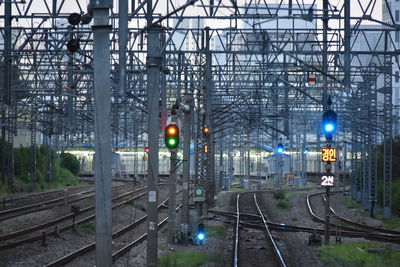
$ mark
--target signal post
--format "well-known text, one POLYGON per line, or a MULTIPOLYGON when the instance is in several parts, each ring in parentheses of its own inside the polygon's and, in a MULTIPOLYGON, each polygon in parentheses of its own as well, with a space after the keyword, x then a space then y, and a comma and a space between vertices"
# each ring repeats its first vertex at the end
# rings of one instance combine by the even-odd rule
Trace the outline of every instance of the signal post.
POLYGON ((179 144, 179 130, 176 112, 175 107, 173 107, 171 111, 171 123, 166 127, 165 132, 165 143, 170 152, 170 167, 169 190, 168 213, 168 229, 167 244, 174 244, 175 227, 176 221, 176 180, 177 158, 177 148, 179 144))
POLYGON ((325 175, 321 177, 321 186, 325 187, 326 191, 325 214, 325 232, 324 230, 325 238, 325 245, 328 245, 330 240, 330 189, 334 184, 334 177, 330 170, 332 170, 331 163, 336 162, 337 158, 337 152, 336 148, 332 147, 333 134, 336 132, 337 124, 337 116, 335 112, 331 110, 331 106, 332 102, 329 95, 327 103, 327 110, 323 113, 322 120, 322 129, 327 141, 327 146, 324 148, 322 148, 322 162, 326 163, 325 167, 326 173, 325 175))

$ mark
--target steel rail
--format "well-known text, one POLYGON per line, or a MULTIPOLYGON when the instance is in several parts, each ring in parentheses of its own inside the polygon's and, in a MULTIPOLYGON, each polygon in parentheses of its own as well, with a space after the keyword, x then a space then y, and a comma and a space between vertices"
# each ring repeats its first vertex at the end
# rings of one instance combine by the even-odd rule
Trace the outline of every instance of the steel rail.
POLYGON ((238 256, 239 238, 239 233, 240 215, 240 211, 239 207, 240 195, 242 193, 238 193, 237 197, 236 206, 236 221, 235 234, 234 249, 234 253, 233 266, 236 267, 238 266, 238 256))
MULTIPOLYGON (((358 233, 362 234, 363 235, 358 237, 363 237, 370 238, 368 237, 381 239, 381 238, 389 240, 394 239, 395 243, 400 243, 400 235, 397 231, 393 231, 396 233, 379 232, 381 231, 378 230, 382 228, 375 228, 371 226, 368 226, 348 220, 350 222, 359 227, 364 229, 355 229, 351 227, 347 226, 339 226, 343 229, 345 229, 349 231, 349 232, 358 233), (373 228, 376 231, 381 233, 372 233, 369 231, 373 228)), ((316 215, 312 207, 310 202, 310 198, 316 196, 323 194, 323 192, 317 192, 319 193, 315 193, 307 195, 307 199, 306 200, 309 213, 313 220, 319 222, 324 223, 325 221, 324 219, 316 215)), ((338 226, 338 225, 330 221, 330 225, 335 227, 338 226)), ((343 231, 340 232, 343 233, 343 231)))
MULTIPOLYGON (((11 243, 5 244, 7 245, 0 246, 0 251, 3 250, 12 248, 28 243, 38 241, 42 239, 42 235, 40 234, 29 238, 11 243)), ((135 200, 141 197, 146 195, 146 192, 143 192, 127 200, 121 202, 113 206, 112 209, 114 209, 129 202, 130 201, 135 200)), ((89 222, 95 218, 95 214, 93 214, 89 216, 76 222, 76 225, 78 225, 89 222)), ((68 225, 59 229, 59 233, 69 230, 73 229, 75 227, 72 225, 68 225)), ((56 230, 54 230, 50 232, 47 232, 47 236, 56 236, 57 234, 56 230)))
MULTIPOLYGON (((329 234, 334 235, 340 232, 343 236, 359 238, 365 238, 370 240, 388 242, 400 244, 400 237, 384 234, 363 232, 361 231, 341 231, 331 230, 329 234)), ((324 229, 320 228, 289 225, 282 223, 267 222, 270 228, 270 230, 288 232, 303 232, 324 234, 324 229)), ((218 210, 209 210, 209 212, 220 215, 235 218, 237 218, 237 214, 234 212, 218 210)), ((251 222, 243 222, 242 220, 241 225, 257 229, 264 229, 264 227, 257 223, 251 222)), ((241 214, 242 217, 247 216, 253 218, 261 219, 260 215, 246 213, 248 214, 241 214)))
MULTIPOLYGON (((14 208, 1 211, 0 212, 0 221, 1 221, 30 213, 31 213, 47 209, 48 207, 46 205, 52 204, 65 200, 65 196, 53 199, 37 203, 14 208), (13 213, 18 213, 4 218, 3 216, 13 213), (34 210, 30 210, 34 208, 38 208, 34 210), (20 212, 23 211, 21 214, 16 212, 20 212)), ((83 194, 91 193, 94 192, 94 189, 90 190, 88 190, 70 195, 68 197, 68 203, 74 203, 90 197, 94 196, 94 193, 74 199, 69 199, 83 194)), ((122 185, 114 187, 113 190, 118 190, 125 187, 132 186, 129 184, 124 184, 126 185, 122 185)))
POLYGON ((257 209, 262 220, 264 225, 264 229, 267 235, 268 240, 270 241, 274 249, 274 252, 276 257, 278 261, 280 266, 285 267, 287 266, 281 252, 274 239, 270 232, 268 224, 263 213, 260 208, 257 200, 256 193, 254 193, 253 195, 255 206, 256 204, 257 209))
MULTIPOLYGON (((146 239, 147 237, 147 233, 144 234, 132 242, 128 244, 116 252, 112 254, 112 260, 113 262, 128 252, 135 246, 146 239)), ((168 217, 167 217, 164 219, 159 223, 158 222, 157 228, 159 229, 168 222, 168 217)), ((177 211, 181 208, 182 204, 179 204, 175 211, 177 211)), ((164 203, 161 205, 165 205, 165 201, 164 203)))
MULTIPOLYGON (((339 215, 336 212, 331 205, 330 209, 333 214, 341 221, 346 223, 354 225, 354 226, 366 229, 371 230, 382 233, 391 234, 400 236, 400 231, 397 231, 383 228, 377 227, 372 226, 364 224, 354 221, 350 220, 339 215)), ((321 198, 322 197, 324 202, 326 201, 326 197, 325 196, 321 194, 321 198)))
MULTIPOLYGON (((92 205, 82 209, 77 213, 76 214, 72 213, 72 212, 63 216, 47 222, 27 228, 3 235, 0 236, 0 241, 3 241, 22 236, 51 226, 56 225, 59 223, 69 219, 73 218, 74 215, 79 215, 85 213, 89 211, 94 210, 95 206, 96 205, 92 205)), ((120 199, 131 194, 139 192, 147 188, 147 186, 143 186, 132 191, 127 192, 113 198, 112 200, 115 201, 120 199)), ((132 200, 135 198, 131 198, 128 200, 132 200)), ((1 251, 2 247, 0 247, 1 251)))
MULTIPOLYGON (((95 248, 96 242, 93 242, 81 248, 50 263, 44 267, 58 266, 66 264, 71 261, 78 257, 83 255, 89 251, 93 250, 95 248)), ((129 231, 134 228, 139 224, 143 222, 147 219, 147 214, 132 223, 112 234, 112 238, 115 238, 129 231)), ((147 235, 143 235, 137 239, 120 250, 113 254, 113 260, 118 258, 127 252, 131 248, 136 244, 135 242, 142 242, 147 235)), ((168 198, 158 205, 158 209, 163 208, 168 200, 168 198)), ((165 224, 164 220, 157 225, 159 226, 165 224)), ((181 206, 179 205, 178 209, 181 206)), ((169 219, 167 218, 163 220, 169 219)))
MULTIPOLYGON (((40 197, 52 194, 57 194, 63 192, 64 192, 65 188, 61 189, 59 189, 48 191, 43 192, 39 192, 28 194, 24 196, 13 198, 12 196, 8 198, 4 197, 5 198, 2 198, 1 202, 6 203, 11 203, 16 201, 25 200, 33 198, 40 197)), ((79 187, 72 187, 68 189, 71 190, 80 189, 79 187)), ((87 187, 91 187, 91 185, 87 185, 89 186, 81 186, 85 188, 87 187)))
MULTIPOLYGON (((17 213, 7 217, 0 217, 0 221, 2 221, 16 217, 48 209, 57 206, 64 205, 64 203, 53 206, 47 206, 45 205, 52 204, 65 200, 65 197, 61 197, 59 198, 58 198, 42 202, 10 209, 4 210, 5 211, 0 211, 0 216, 3 215, 3 216, 11 213, 11 214, 15 212, 24 211, 21 213, 17 213), (32 210, 31 209, 35 208, 36 206, 36 209, 32 210)), ((94 192, 94 188, 93 190, 88 190, 70 195, 68 197, 68 204, 74 203, 94 196, 94 193, 74 199, 70 199, 72 198, 83 194, 94 192)), ((116 186, 112 189, 115 190, 119 190, 124 188, 128 188, 132 186, 132 184, 125 184, 123 185, 116 186)))

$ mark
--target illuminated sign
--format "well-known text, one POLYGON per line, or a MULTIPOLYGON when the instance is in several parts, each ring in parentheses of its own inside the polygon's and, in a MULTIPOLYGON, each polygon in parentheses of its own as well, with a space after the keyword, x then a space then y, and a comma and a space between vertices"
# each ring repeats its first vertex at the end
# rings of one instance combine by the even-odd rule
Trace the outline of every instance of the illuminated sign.
POLYGON ((334 176, 332 175, 326 175, 321 177, 321 186, 326 187, 335 185, 334 184, 334 176))
POLYGON ((295 176, 291 175, 288 175, 287 178, 287 183, 290 187, 291 186, 295 185, 295 176))
POLYGON ((337 160, 337 156, 336 158, 337 153, 336 148, 322 148, 322 162, 336 162, 337 160))

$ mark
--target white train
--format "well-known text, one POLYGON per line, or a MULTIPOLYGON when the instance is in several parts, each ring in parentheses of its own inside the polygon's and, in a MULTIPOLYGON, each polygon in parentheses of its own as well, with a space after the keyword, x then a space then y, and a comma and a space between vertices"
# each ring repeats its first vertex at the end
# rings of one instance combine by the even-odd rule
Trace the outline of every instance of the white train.
MULTIPOLYGON (((303 171, 303 167, 308 174, 323 172, 324 164, 321 163, 321 154, 316 152, 309 152, 304 157, 298 153, 294 153, 288 152, 278 157, 271 153, 267 152, 261 152, 250 155, 250 164, 247 163, 247 157, 241 159, 239 151, 233 151, 233 176, 247 176, 247 166, 250 166, 250 175, 254 177, 269 178, 279 174, 293 174, 300 175, 303 171)), ((113 153, 112 168, 114 175, 121 176, 130 176, 137 175, 141 177, 147 174, 148 154, 142 150, 144 152, 126 152, 120 151, 113 153)), ((74 154, 81 163, 81 173, 86 174, 93 174, 93 164, 94 152, 82 150, 70 150, 68 153, 74 154)), ((159 175, 164 176, 169 175, 170 161, 170 153, 166 151, 159 151, 159 175)), ((231 173, 228 170, 228 158, 227 154, 223 154, 223 168, 220 167, 220 163, 219 154, 216 154, 215 167, 217 172, 222 170, 225 176, 231 173)), ((191 173, 194 174, 194 155, 191 153, 191 173)), ((341 163, 337 163, 332 165, 341 169, 344 165, 341 163)), ((182 164, 178 169, 178 173, 182 173, 182 164)), ((178 159, 182 159, 182 154, 178 152, 178 159)), ((350 155, 346 158, 350 159, 350 155)))

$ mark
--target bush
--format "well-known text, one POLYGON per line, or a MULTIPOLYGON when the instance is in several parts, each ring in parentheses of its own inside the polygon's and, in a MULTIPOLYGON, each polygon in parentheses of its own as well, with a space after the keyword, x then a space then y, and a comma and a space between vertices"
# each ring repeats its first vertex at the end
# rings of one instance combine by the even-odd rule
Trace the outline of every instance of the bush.
POLYGON ((73 155, 69 153, 62 153, 60 156, 60 166, 70 171, 70 173, 71 173, 76 176, 79 174, 80 168, 80 163, 78 159, 73 155))
POLYGON ((287 199, 282 199, 284 200, 279 200, 277 204, 275 205, 279 208, 285 209, 289 209, 291 208, 291 204, 289 200, 287 199))
MULTIPOLYGON (((72 154, 66 153, 61 154, 59 157, 51 147, 46 145, 35 147, 36 155, 36 180, 33 179, 32 166, 33 152, 31 147, 22 147, 14 149, 14 170, 15 177, 13 190, 16 192, 30 192, 36 190, 46 189, 51 187, 55 187, 75 185, 79 185, 79 180, 75 177, 79 172, 80 166, 79 161, 72 154), (49 156, 51 159, 51 180, 47 181, 46 175, 49 162, 49 156), (60 163, 58 160, 60 158, 60 163)), ((0 187, 3 191, 5 190, 9 191, 10 189, 0 183, 0 187)), ((6 149, 11 149, 11 147, 6 143, 6 149)), ((2 167, 0 163, 0 172, 2 167)))
POLYGON ((283 190, 277 190, 279 191, 274 191, 273 194, 274 199, 279 199, 281 200, 285 199, 285 191, 283 190))
POLYGON ((392 184, 392 204, 393 214, 400 216, 400 179, 396 179, 398 180, 394 180, 392 184))

